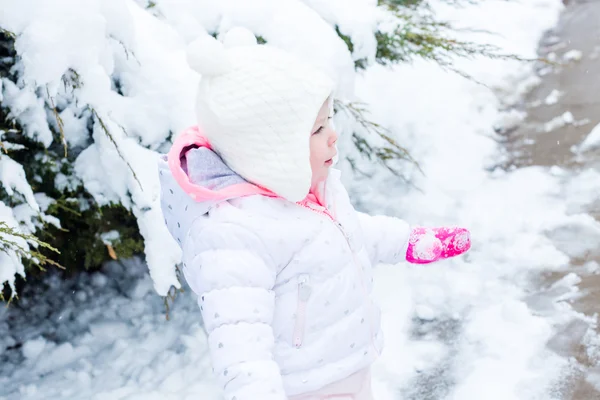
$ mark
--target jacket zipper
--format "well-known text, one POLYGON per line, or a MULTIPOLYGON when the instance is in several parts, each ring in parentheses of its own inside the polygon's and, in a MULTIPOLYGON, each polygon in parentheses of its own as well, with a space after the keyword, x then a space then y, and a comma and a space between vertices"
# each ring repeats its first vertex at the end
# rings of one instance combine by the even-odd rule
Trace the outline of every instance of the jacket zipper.
POLYGON ((324 206, 325 211, 320 210, 301 203, 297 203, 298 205, 316 213, 324 216, 334 224, 342 234, 352 255, 353 262, 356 268, 361 287, 365 301, 365 304, 367 308, 367 312, 369 319, 370 344, 376 354, 380 355, 381 354, 378 350, 374 342, 374 334, 372 325, 371 304, 364 280, 364 275, 362 269, 352 245, 350 236, 346 231, 342 224, 335 219, 327 210, 324 206))
POLYGON ((306 318, 306 307, 312 291, 310 284, 309 276, 305 274, 298 276, 298 299, 293 337, 294 346, 298 348, 302 347, 304 339, 306 318))
POLYGON ((373 330, 372 321, 372 312, 371 310, 372 306, 368 292, 365 286, 365 277, 361 265, 355 252, 352 245, 350 235, 346 231, 342 224, 335 220, 333 221, 344 237, 352 256, 354 265, 355 265, 360 282, 361 289, 365 300, 365 305, 367 308, 367 315, 369 316, 368 325, 369 323, 370 341, 371 347, 375 350, 376 354, 381 355, 374 342, 375 335, 373 330))

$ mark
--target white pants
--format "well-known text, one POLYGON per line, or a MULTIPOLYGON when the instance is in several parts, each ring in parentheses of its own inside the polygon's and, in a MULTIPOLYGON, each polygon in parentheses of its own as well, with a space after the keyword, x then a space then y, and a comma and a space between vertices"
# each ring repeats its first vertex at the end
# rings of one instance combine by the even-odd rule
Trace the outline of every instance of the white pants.
POLYGON ((371 389, 371 377, 369 369, 364 369, 342 380, 326 386, 314 392, 306 393, 301 395, 290 397, 290 400, 324 400, 329 399, 334 400, 373 400, 371 389))

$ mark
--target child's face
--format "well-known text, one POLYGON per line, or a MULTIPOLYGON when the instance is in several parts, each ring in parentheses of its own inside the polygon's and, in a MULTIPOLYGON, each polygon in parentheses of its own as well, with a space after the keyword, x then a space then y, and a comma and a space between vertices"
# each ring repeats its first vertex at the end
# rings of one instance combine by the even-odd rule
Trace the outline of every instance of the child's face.
POLYGON ((312 183, 313 187, 327 178, 330 166, 333 164, 333 159, 337 154, 335 146, 338 136, 331 126, 330 122, 329 107, 329 99, 322 106, 320 110, 311 132, 310 143, 310 160, 312 171, 312 183))

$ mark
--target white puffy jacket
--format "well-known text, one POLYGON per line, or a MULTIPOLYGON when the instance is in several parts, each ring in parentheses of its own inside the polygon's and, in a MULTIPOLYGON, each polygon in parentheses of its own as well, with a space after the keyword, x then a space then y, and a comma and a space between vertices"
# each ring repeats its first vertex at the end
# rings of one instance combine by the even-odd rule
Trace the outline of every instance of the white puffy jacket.
POLYGON ((246 194, 243 189, 250 186, 225 166, 212 151, 197 144, 185 143, 179 147, 185 149, 176 160, 162 158, 159 162, 163 210, 168 228, 183 249, 183 271, 188 284, 197 295, 208 339, 214 371, 224 389, 227 400, 278 400, 321 388, 369 366, 381 352, 383 341, 380 325, 380 312, 371 299, 373 265, 379 263, 396 263, 404 259, 410 227, 401 220, 384 216, 372 217, 355 211, 341 182, 339 170, 332 170, 325 186, 325 199, 332 218, 318 210, 279 198, 246 194), (189 145, 200 147, 189 152, 189 145), (181 174, 173 176, 175 169, 181 174))

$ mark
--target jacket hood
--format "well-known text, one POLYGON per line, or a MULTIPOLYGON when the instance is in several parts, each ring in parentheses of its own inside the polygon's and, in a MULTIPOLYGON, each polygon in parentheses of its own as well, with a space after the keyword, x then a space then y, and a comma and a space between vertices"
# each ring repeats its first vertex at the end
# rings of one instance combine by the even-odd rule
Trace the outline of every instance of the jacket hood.
POLYGON ((259 194, 270 197, 278 197, 275 193, 248 182, 228 167, 225 163, 213 150, 209 142, 201 133, 197 127, 192 127, 183 132, 174 143, 169 153, 160 157, 158 162, 159 176, 161 187, 161 205, 166 224, 173 236, 181 245, 183 241, 183 236, 196 216, 204 215, 217 204, 231 199, 259 194))

